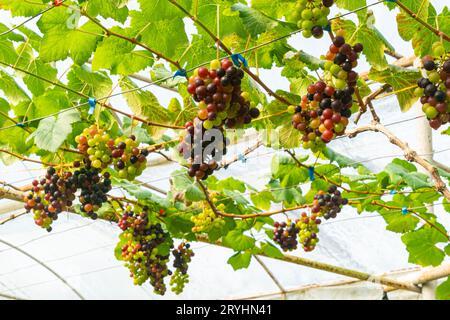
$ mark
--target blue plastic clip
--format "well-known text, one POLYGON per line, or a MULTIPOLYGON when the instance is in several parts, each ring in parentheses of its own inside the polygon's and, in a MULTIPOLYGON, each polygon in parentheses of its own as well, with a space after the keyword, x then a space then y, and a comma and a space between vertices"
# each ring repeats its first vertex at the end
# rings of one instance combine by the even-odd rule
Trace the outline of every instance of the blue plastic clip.
POLYGON ((396 190, 392 190, 391 189, 390 194, 393 195, 397 194, 397 191, 396 190))
POLYGON ((238 161, 239 159, 242 163, 246 163, 247 161, 246 157, 242 154, 239 154, 238 157, 238 161))
POLYGON ((187 75, 187 71, 184 69, 180 69, 178 70, 177 70, 173 76, 173 79, 179 76, 181 77, 185 77, 186 79, 187 75))
POLYGON ((23 123, 17 123, 16 126, 21 128, 25 128, 25 124, 23 123))
POLYGON ((90 107, 88 113, 90 115, 94 114, 96 105, 97 104, 97 100, 94 98, 89 98, 89 102, 88 102, 90 107))
POLYGON ((405 207, 402 208, 402 213, 403 215, 407 215, 408 213, 408 209, 405 207))
POLYGON ((308 168, 308 170, 310 181, 314 181, 315 179, 315 168, 312 166, 308 168))
POLYGON ((322 28, 324 31, 331 32, 332 31, 331 26, 329 23, 328 25, 327 25, 322 28))
POLYGON ((384 1, 395 3, 398 1, 396 0, 386 0, 384 1))
POLYGON ((246 59, 240 54, 233 54, 232 53, 231 58, 235 66, 240 67, 242 64, 244 67, 248 67, 248 63, 246 59))

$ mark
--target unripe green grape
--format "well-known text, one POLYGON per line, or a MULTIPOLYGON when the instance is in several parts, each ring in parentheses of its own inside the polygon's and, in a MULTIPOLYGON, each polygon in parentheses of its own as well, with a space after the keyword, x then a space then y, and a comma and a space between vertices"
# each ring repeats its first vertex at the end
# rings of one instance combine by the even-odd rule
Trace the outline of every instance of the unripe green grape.
POLYGON ((334 84, 337 89, 345 89, 347 85, 346 81, 340 79, 334 78, 336 79, 333 79, 334 84))
POLYGON ((419 87, 417 87, 414 92, 414 95, 417 97, 419 97, 423 96, 424 92, 424 89, 419 87))
POLYGON ((433 119, 437 117, 439 113, 433 106, 428 106, 430 107, 426 108, 425 112, 426 116, 430 119, 433 119))
POLYGON ((341 67, 339 65, 335 64, 333 64, 330 69, 330 72, 335 76, 337 76, 341 70, 341 67))
POLYGON ((434 83, 438 83, 440 80, 440 76, 438 72, 434 71, 432 73, 431 71, 428 75, 429 80, 434 83))
POLYGON ((301 15, 302 17, 302 19, 307 20, 311 20, 312 16, 313 18, 313 14, 312 10, 308 9, 304 9, 306 10, 303 10, 301 15))
POLYGON ((305 30, 310 30, 314 27, 314 23, 310 20, 303 20, 301 23, 300 27, 305 30))
POLYGON ((303 30, 302 34, 305 38, 309 38, 313 35, 312 34, 311 30, 307 29, 305 29, 306 30, 303 30))

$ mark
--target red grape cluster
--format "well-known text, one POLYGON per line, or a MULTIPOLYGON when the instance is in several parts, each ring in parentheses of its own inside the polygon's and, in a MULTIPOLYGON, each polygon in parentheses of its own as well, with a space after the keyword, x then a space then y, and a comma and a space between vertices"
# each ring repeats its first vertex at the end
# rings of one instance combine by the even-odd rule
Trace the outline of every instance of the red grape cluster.
POLYGON ((188 173, 190 177, 194 177, 200 180, 206 180, 218 167, 218 163, 227 152, 227 144, 229 143, 222 128, 216 128, 216 130, 206 130, 203 125, 203 121, 196 118, 193 123, 189 121, 186 125, 186 135, 184 141, 179 146, 178 150, 184 157, 184 158, 189 160, 189 169, 188 173))
POLYGON ((53 167, 49 167, 45 176, 39 181, 35 179, 32 183, 32 189, 25 199, 25 210, 29 212, 33 211, 35 223, 49 232, 53 229, 51 227, 52 222, 58 218, 58 214, 71 207, 75 198, 75 194, 77 190, 77 185, 71 180, 72 174, 69 172, 58 174, 53 167))
POLYGON ((330 76, 335 88, 339 89, 343 89, 347 87, 353 88, 357 85, 358 74, 353 70, 358 64, 359 55, 363 50, 363 44, 358 43, 352 46, 346 42, 344 37, 340 36, 336 36, 325 57, 325 61, 324 68, 327 73, 328 71, 328 76, 330 76))
POLYGON ((297 227, 300 231, 299 232, 299 239, 302 246, 305 252, 309 252, 314 250, 316 246, 319 241, 318 234, 319 230, 319 226, 321 223, 321 221, 315 213, 310 216, 305 212, 303 212, 300 219, 297 222, 297 227))
POLYGON ((352 115, 353 97, 358 76, 356 72, 352 70, 357 64, 358 53, 362 51, 362 45, 357 44, 353 47, 345 43, 345 38, 338 36, 334 39, 327 56, 327 60, 324 65, 325 73, 324 81, 318 81, 307 88, 307 94, 302 97, 301 103, 299 107, 290 106, 288 110, 293 113, 292 122, 293 126, 303 134, 302 139, 304 149, 310 149, 315 152, 321 149, 334 138, 337 136, 343 135, 352 115))
POLYGON ((248 93, 242 92, 241 83, 244 76, 243 70, 235 67, 229 59, 225 59, 221 61, 217 60, 212 62, 209 70, 204 67, 196 69, 193 75, 189 78, 188 92, 192 94, 193 98, 198 104, 199 109, 198 114, 198 119, 202 120, 205 129, 211 129, 214 127, 221 127, 224 123, 227 128, 234 128, 241 127, 245 124, 249 124, 253 118, 257 118, 260 114, 259 110, 251 105, 248 93))
POLYGON ((328 192, 320 191, 315 195, 312 209, 310 211, 318 216, 323 216, 327 220, 331 218, 336 218, 338 213, 340 213, 342 206, 348 204, 348 199, 342 197, 341 193, 334 184, 328 188, 328 192))
POLYGON ((172 291, 176 293, 176 294, 180 294, 189 280, 188 274, 187 273, 189 265, 187 265, 191 262, 191 258, 195 255, 192 249, 190 249, 190 244, 182 242, 178 247, 178 248, 173 250, 172 253, 174 257, 174 261, 173 266, 176 269, 171 278, 172 291))
POLYGON ((128 206, 123 213, 117 225, 124 231, 130 228, 134 229, 134 235, 138 236, 138 233, 143 231, 147 227, 149 220, 148 207, 144 206, 142 209, 142 212, 138 213, 134 212, 133 208, 130 206, 128 206))
POLYGON ((418 87, 415 91, 416 96, 420 97, 420 102, 423 104, 422 109, 429 121, 430 126, 435 130, 450 122, 450 57, 442 57, 441 59, 437 59, 431 56, 425 56, 422 60, 423 66, 427 73, 427 77, 424 77, 418 80, 418 87))
POLYGON ((289 219, 288 222, 274 222, 274 228, 275 226, 273 240, 280 245, 283 251, 291 251, 297 249, 298 242, 297 237, 299 230, 297 227, 296 222, 291 222, 289 219))

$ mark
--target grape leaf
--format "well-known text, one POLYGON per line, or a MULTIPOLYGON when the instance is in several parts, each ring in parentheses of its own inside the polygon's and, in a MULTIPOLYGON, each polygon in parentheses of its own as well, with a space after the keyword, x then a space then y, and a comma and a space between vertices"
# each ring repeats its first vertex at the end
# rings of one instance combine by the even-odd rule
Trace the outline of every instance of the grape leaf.
POLYGON ((447 280, 440 284, 436 289, 436 298, 439 300, 450 300, 450 277, 448 277, 447 280))
POLYGON ((74 110, 70 110, 60 114, 56 117, 52 117, 41 120, 38 127, 36 131, 31 134, 28 139, 34 138, 36 146, 44 150, 52 152, 56 152, 65 140, 72 130, 71 124, 80 120, 80 115, 78 111, 74 110))
POLYGON ((396 97, 399 103, 401 110, 404 112, 408 111, 412 106, 418 99, 414 94, 414 91, 417 86, 416 85, 417 80, 421 77, 419 70, 414 70, 397 67, 398 66, 389 65, 388 68, 382 71, 378 71, 375 69, 371 69, 368 76, 370 80, 376 81, 380 83, 386 83, 393 87, 394 90, 400 92, 397 92, 396 97))
POLYGON ((234 271, 247 268, 250 264, 252 255, 250 252, 237 252, 237 253, 230 257, 227 262, 229 264, 233 267, 234 271))
POLYGON ((437 266, 443 261, 445 255, 443 251, 435 246, 441 242, 447 242, 448 240, 444 235, 431 228, 423 228, 418 230, 407 233, 402 236, 402 240, 406 246, 409 253, 409 262, 421 265, 422 266, 430 266, 428 265, 437 266))

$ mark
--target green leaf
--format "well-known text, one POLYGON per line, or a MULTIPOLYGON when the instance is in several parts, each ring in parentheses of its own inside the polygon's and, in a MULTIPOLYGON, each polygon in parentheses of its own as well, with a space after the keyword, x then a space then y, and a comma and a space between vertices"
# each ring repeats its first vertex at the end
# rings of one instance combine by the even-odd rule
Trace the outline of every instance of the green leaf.
POLYGON ((384 51, 387 47, 384 42, 385 39, 381 39, 377 30, 373 27, 374 21, 373 15, 369 17, 365 17, 365 19, 359 21, 359 25, 358 26, 350 20, 337 19, 333 20, 332 24, 333 30, 344 29, 347 33, 346 41, 352 45, 360 42, 364 47, 363 53, 373 68, 377 70, 384 70, 387 66, 387 62, 384 51))
POLYGON ((0 4, 0 9, 10 10, 13 16, 32 16, 37 14, 46 9, 48 5, 43 3, 48 3, 44 0, 39 0, 32 2, 13 0, 3 0, 0 4))
MULTIPOLYGON (((280 145, 277 147, 281 148, 290 149, 294 149, 300 146, 302 134, 301 135, 300 131, 293 127, 292 123, 288 123, 277 129, 277 131, 279 135, 279 141, 280 145)), ((274 147, 276 146, 271 146, 274 147)))
POLYGON ((80 116, 78 111, 74 110, 69 110, 69 111, 62 113, 57 117, 53 117, 44 119, 40 121, 39 125, 36 131, 32 133, 29 137, 29 139, 34 138, 36 146, 44 150, 52 152, 56 152, 65 140, 72 130, 71 124, 80 120, 80 116))
POLYGON ((403 181, 414 190, 420 189, 421 188, 432 187, 432 184, 427 174, 419 173, 414 165, 404 160, 398 159, 394 159, 391 163, 386 166, 385 171, 389 174, 392 185, 403 181))
POLYGON ((238 11, 239 15, 242 20, 245 27, 250 34, 254 37, 271 29, 275 28, 279 24, 276 20, 267 16, 261 12, 257 10, 253 9, 242 3, 238 3, 231 7, 232 11, 238 11))
POLYGON ((95 16, 99 15, 105 18, 112 18, 124 24, 128 16, 128 9, 126 6, 128 0, 90 0, 87 4, 87 11, 90 16, 95 16))
MULTIPOLYGON (((70 71, 67 75, 69 81, 68 86, 75 90, 91 97, 96 97, 98 98, 108 96, 112 91, 112 81, 108 76, 106 72, 92 72, 86 65, 82 66, 73 65, 70 71)), ((77 98, 78 96, 74 97, 77 98)))
POLYGON ((269 210, 271 206, 271 201, 274 201, 274 197, 270 191, 261 191, 263 192, 255 193, 251 193, 250 197, 255 206, 259 209, 264 210, 269 210))
MULTIPOLYGON (((160 105, 156 97, 152 92, 139 89, 136 84, 127 78, 123 78, 120 83, 120 85, 123 91, 127 91, 134 90, 123 94, 134 115, 141 117, 153 122, 161 124, 170 124, 170 116, 167 109, 166 109, 160 105)), ((153 126, 148 126, 148 130, 151 136, 155 139, 160 138, 165 130, 164 128, 153 126)))
POLYGON ((17 104, 21 102, 30 101, 30 99, 25 92, 10 75, 0 69, 0 89, 8 99, 11 104, 17 104))
POLYGON ((0 126, 1 128, 7 119, 2 115, 8 115, 9 112, 11 108, 8 102, 2 98, 0 96, 0 126))
POLYGON ((227 262, 229 264, 233 267, 234 271, 241 269, 246 269, 250 265, 252 254, 249 252, 237 252, 237 253, 230 257, 227 262))
MULTIPOLYGON (((145 50, 135 50, 136 45, 123 39, 111 36, 105 39, 98 46, 94 54, 92 65, 93 70, 107 69, 111 71, 112 74, 129 75, 140 71, 152 65, 154 61, 151 53, 145 50)), ((114 27, 111 30, 127 37, 132 37, 131 30, 114 27)))
POLYGON ((70 56, 74 62, 80 65, 86 62, 91 56, 103 31, 100 27, 93 22, 89 21, 77 28, 78 23, 76 14, 72 15, 65 7, 60 6, 41 16, 37 24, 40 30, 44 35, 39 52, 41 59, 45 62, 63 60, 70 56), (70 24, 74 24, 74 27, 70 24))
POLYGON ((273 245, 269 243, 262 243, 261 246, 261 250, 266 256, 274 258, 278 258, 282 259, 284 256, 282 252, 276 247, 273 245))
POLYGON ((205 200, 205 196, 201 189, 197 185, 194 180, 190 178, 185 170, 175 170, 171 175, 171 186, 173 193, 182 194, 186 200, 191 201, 198 201, 205 200))
POLYGON ((154 1, 140 0, 140 11, 130 11, 131 23, 131 28, 134 35, 139 35, 139 40, 154 50, 163 53, 165 56, 174 58, 180 47, 187 45, 188 41, 183 20, 183 13, 168 1, 154 1))
MULTIPOLYGON (((403 40, 408 41, 412 41, 412 45, 414 49, 416 56, 422 57, 428 54, 432 54, 432 44, 440 40, 441 39, 428 29, 407 13, 402 10, 397 16, 398 31, 403 40)), ((418 15, 418 17, 425 21, 433 27, 447 34, 450 32, 450 27, 448 20, 450 17, 450 13, 447 7, 445 7, 440 15, 437 15, 435 8, 431 4, 429 0, 417 1, 407 0, 401 2, 418 15)), ((450 44, 443 42, 447 50, 450 50, 450 44)))
POLYGON ((444 235, 431 228, 423 228, 416 231, 409 232, 402 236, 402 240, 406 246, 409 253, 409 262, 421 265, 422 266, 438 266, 443 260, 445 255, 443 251, 435 246, 436 244, 449 241, 444 235))
POLYGON ((414 94, 414 91, 417 86, 417 81, 421 76, 419 70, 414 70, 397 67, 398 66, 389 65, 388 68, 382 71, 378 71, 374 69, 371 70, 369 74, 369 79, 381 83, 386 83, 393 87, 394 91, 400 91, 396 95, 398 101, 400 105, 401 110, 404 112, 408 111, 412 106, 418 99, 414 94))
POLYGON ((253 248, 255 244, 255 239, 252 238, 248 236, 244 235, 242 230, 232 230, 224 237, 223 238, 223 244, 228 247, 231 248, 236 251, 242 251, 253 248))
POLYGON ((404 233, 415 230, 420 220, 416 217, 412 215, 405 215, 400 212, 395 212, 387 210, 381 210, 380 213, 388 224, 386 228, 387 230, 398 233, 404 233))
POLYGON ((336 0, 335 3, 337 7, 348 10, 348 11, 352 11, 366 6, 366 0, 336 0))
POLYGON ((246 187, 245 183, 232 177, 230 177, 225 179, 217 181, 218 182, 208 182, 208 187, 213 190, 219 191, 228 190, 236 190, 242 193, 246 191, 246 187))
POLYGON ((440 284, 436 289, 436 298, 439 300, 450 300, 450 277, 448 277, 447 280, 440 284))

